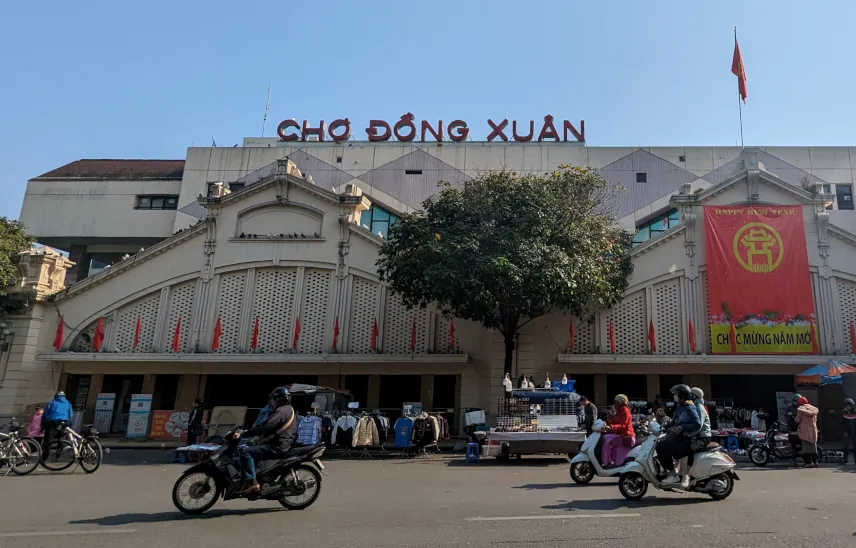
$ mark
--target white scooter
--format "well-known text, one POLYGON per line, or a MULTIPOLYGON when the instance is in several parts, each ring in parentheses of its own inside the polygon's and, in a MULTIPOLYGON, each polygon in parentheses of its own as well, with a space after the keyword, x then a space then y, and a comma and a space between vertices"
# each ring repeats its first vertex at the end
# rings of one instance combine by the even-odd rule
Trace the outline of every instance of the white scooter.
MULTIPOLYGON (((601 441, 607 425, 603 420, 598 419, 593 425, 591 435, 587 437, 580 449, 579 453, 572 458, 570 468, 571 479, 578 484, 586 484, 592 481, 595 476, 602 477, 612 477, 620 475, 621 467, 609 468, 605 469, 600 461, 601 441)), ((641 445, 632 448, 625 459, 625 463, 635 458, 641 445)))
POLYGON ((722 500, 730 496, 734 488, 734 482, 739 479, 735 471, 736 465, 732 458, 722 451, 718 444, 711 443, 706 451, 695 453, 693 464, 689 471, 689 487, 685 490, 678 484, 662 484, 661 467, 655 457, 656 446, 663 437, 661 428, 655 421, 649 424, 651 434, 638 449, 634 461, 620 467, 619 490, 627 500, 639 500, 646 494, 649 484, 660 490, 679 492, 705 492, 715 500, 722 500))

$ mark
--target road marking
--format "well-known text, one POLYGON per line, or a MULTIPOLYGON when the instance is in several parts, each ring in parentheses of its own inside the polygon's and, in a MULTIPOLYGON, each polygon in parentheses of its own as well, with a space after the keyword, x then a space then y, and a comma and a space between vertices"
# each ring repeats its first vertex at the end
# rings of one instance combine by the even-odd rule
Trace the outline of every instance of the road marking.
POLYGON ((622 514, 575 514, 559 515, 555 514, 547 515, 520 516, 498 517, 477 517, 467 518, 466 521, 474 522, 485 521, 520 521, 525 520, 578 519, 618 518, 641 517, 641 513, 626 513, 622 514))
POLYGON ((131 534, 137 531, 134 529, 109 529, 105 530, 87 530, 43 531, 22 532, 14 533, 0 533, 0 538, 36 537, 55 536, 80 536, 122 534, 131 534))

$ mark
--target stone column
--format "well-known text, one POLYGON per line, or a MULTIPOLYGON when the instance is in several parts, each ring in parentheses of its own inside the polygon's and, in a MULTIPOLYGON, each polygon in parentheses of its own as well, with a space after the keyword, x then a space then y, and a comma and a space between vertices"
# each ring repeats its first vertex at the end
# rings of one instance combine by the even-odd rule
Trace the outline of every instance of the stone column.
POLYGON ((422 375, 421 390, 420 398, 424 409, 433 409, 434 379, 434 375, 426 374, 427 375, 422 375))
POLYGON ((179 379, 176 397, 175 408, 180 411, 191 411, 194 400, 198 397, 198 393, 200 382, 200 375, 194 374, 182 374, 179 379))
POLYGON ((646 374, 646 397, 649 402, 653 402, 655 398, 659 393, 660 378, 659 374, 646 374))
POLYGON ((155 388, 156 378, 156 374, 145 374, 144 377, 141 390, 141 394, 153 394, 155 388))
POLYGON ((380 387, 380 375, 370 375, 368 383, 367 398, 367 402, 359 402, 363 408, 368 408, 370 409, 379 407, 380 387))
POLYGON ((594 383, 594 397, 596 405, 605 406, 612 403, 611 402, 607 393, 607 374, 595 374, 594 383))

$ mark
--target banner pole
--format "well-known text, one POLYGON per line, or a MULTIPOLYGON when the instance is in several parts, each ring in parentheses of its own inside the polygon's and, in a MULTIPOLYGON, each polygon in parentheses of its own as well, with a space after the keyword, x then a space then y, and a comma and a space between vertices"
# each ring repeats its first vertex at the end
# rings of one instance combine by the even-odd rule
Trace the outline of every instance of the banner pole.
MULTIPOLYGON (((738 102, 739 112, 740 132, 741 142, 740 140, 741 149, 745 148, 744 145, 744 133, 743 129, 742 108, 742 99, 738 85, 738 102)), ((734 30, 735 44, 737 44, 737 28, 735 25, 734 30)), ((741 61, 741 72, 742 70, 742 58, 741 61)))

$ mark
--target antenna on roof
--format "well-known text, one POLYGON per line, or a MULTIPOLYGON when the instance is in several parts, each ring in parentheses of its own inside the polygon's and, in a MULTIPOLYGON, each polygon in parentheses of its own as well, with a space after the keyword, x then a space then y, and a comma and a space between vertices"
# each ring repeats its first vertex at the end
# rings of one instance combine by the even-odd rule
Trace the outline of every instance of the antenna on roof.
POLYGON ((264 114, 263 121, 261 136, 264 137, 266 122, 268 117, 270 102, 271 93, 272 85, 269 85, 268 93, 267 98, 264 114))

